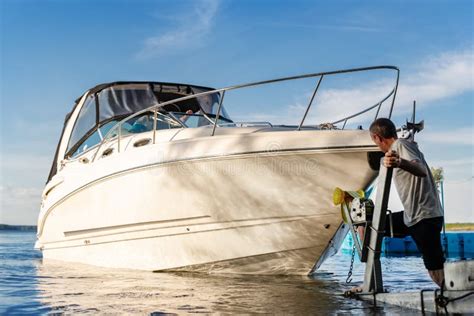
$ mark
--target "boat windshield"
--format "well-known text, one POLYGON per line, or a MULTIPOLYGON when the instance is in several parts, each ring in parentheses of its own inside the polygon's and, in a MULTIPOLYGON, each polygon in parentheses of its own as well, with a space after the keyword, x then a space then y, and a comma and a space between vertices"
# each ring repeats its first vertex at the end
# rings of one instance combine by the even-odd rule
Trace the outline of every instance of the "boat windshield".
MULTIPOLYGON (((188 114, 180 112, 170 112, 173 116, 177 118, 187 127, 193 128, 198 127, 215 124, 214 122, 216 115, 214 114, 206 114, 206 115, 199 113, 188 114)), ((217 121, 217 125, 222 125, 229 126, 233 124, 232 120, 220 115, 217 121)))
MULTIPOLYGON (((164 129, 182 127, 196 127, 211 124, 208 118, 216 115, 221 93, 214 93, 173 103, 172 100, 213 90, 211 88, 207 88, 176 84, 146 83, 128 83, 126 84, 115 84, 96 92, 89 93, 83 105, 74 125, 66 152, 66 157, 74 157, 78 155, 100 143, 112 127, 125 117, 161 103, 166 103, 160 110, 160 114, 157 120, 157 129, 164 129), (170 111, 176 115, 167 115, 170 111), (193 119, 189 118, 192 113, 193 119), (181 122, 176 121, 181 118, 181 122), (183 122, 188 120, 188 124, 183 122)), ((132 122, 127 122, 131 129, 126 131, 132 133, 143 132, 149 130, 151 119, 150 113, 145 113, 133 118, 132 122)), ((221 109, 220 117, 224 120, 230 121, 225 110, 221 109)))

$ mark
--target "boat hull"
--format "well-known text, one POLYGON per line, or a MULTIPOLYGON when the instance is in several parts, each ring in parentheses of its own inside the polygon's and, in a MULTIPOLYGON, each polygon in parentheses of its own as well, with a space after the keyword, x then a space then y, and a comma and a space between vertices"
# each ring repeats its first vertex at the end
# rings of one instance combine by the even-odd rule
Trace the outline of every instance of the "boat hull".
POLYGON ((222 271, 220 272, 307 274, 321 254, 341 223, 340 210, 331 203, 332 190, 343 183, 350 188, 366 187, 374 175, 367 175, 367 152, 321 153, 315 152, 274 154, 218 160, 212 159, 163 165, 134 170, 98 182, 77 192, 60 204, 50 215, 44 229, 43 244, 43 257, 109 267, 141 269, 154 271, 187 267, 191 270, 222 271), (344 174, 339 165, 345 165, 350 170, 357 170, 344 174))
POLYGON ((45 206, 40 217, 38 246, 43 252, 44 260, 51 259, 83 263, 107 267, 148 270, 152 271, 179 270, 231 273, 286 274, 308 274, 326 249, 342 222, 339 208, 332 204, 332 192, 337 185, 349 190, 367 188, 378 172, 371 169, 368 162, 368 153, 376 149, 370 146, 317 146, 295 149, 280 147, 258 152, 187 159, 180 161, 165 161, 150 149, 131 151, 116 156, 118 160, 138 161, 148 154, 147 163, 133 166, 117 164, 116 172, 99 175, 104 168, 98 163, 89 165, 82 173, 83 179, 93 179, 71 189, 61 188, 51 195, 52 202, 45 206))

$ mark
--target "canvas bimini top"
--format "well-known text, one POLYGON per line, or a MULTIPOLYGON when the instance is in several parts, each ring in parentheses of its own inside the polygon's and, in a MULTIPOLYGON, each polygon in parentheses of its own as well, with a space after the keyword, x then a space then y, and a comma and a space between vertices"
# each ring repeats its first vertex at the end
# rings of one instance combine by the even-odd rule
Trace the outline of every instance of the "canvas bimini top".
MULTIPOLYGON (((66 117, 61 138, 57 148, 55 158, 49 175, 48 181, 56 174, 59 146, 63 141, 65 128, 69 123, 72 114, 81 103, 82 105, 70 135, 64 157, 59 158, 72 158, 97 145, 114 125, 127 116, 155 105, 184 97, 214 90, 214 88, 186 84, 158 82, 145 82, 134 81, 130 82, 116 82, 101 84, 89 90, 77 100, 73 109, 66 117), (80 102, 84 98, 84 102, 80 102)), ((208 94, 205 98, 197 97, 178 102, 165 105, 160 111, 164 114, 169 112, 176 113, 203 113, 210 117, 214 115, 221 96, 219 92, 208 94)), ((174 122, 170 119, 168 128, 177 127, 188 127, 178 121, 174 122)), ((220 115, 221 119, 229 119, 225 109, 220 115)), ((201 119, 199 125, 210 124, 207 120, 201 119)), ((130 132, 136 132, 140 129, 131 127, 130 132)))

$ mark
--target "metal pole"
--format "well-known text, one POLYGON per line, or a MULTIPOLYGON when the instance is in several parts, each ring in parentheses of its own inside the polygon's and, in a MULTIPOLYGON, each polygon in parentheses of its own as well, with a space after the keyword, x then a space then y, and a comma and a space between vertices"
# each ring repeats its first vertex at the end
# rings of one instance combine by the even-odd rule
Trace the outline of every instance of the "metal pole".
POLYGON ((416 133, 414 125, 415 125, 415 121, 416 105, 416 100, 414 100, 413 103, 413 108, 412 119, 413 129, 414 127, 412 136, 413 140, 415 139, 415 135, 416 133))
POLYGON ((381 164, 379 174, 377 188, 377 192, 374 211, 372 220, 372 224, 369 228, 371 231, 366 264, 363 288, 363 292, 368 293, 379 293, 383 292, 383 281, 380 260, 380 256, 385 227, 386 215, 390 191, 393 168, 387 168, 381 164))
POLYGON ((379 114, 380 108, 381 110, 382 103, 381 101, 378 105, 376 114, 374 120, 376 120, 379 114))
POLYGON ((153 144, 155 144, 156 136, 157 119, 157 108, 155 108, 154 114, 153 131, 153 144))
POLYGON ((319 79, 316 87, 314 91, 313 92, 312 96, 304 114, 304 115, 297 130, 301 130, 301 128, 307 115, 312 104, 316 94, 318 90, 322 80, 324 76, 325 75, 321 75, 319 79))
POLYGON ((94 162, 96 158, 99 151, 100 151, 101 147, 104 142, 104 138, 99 145, 92 158, 91 162, 94 162))
POLYGON ((117 133, 118 137, 117 148, 118 153, 120 153, 120 146, 121 130, 121 123, 119 123, 118 126, 118 135, 117 133))
POLYGON ((440 182, 440 188, 441 200, 443 216, 443 240, 444 248, 446 256, 447 256, 448 252, 449 252, 447 239, 446 236, 446 228, 445 213, 444 194, 444 182, 442 179, 440 182))
POLYGON ((444 199, 444 182, 442 179, 440 182, 441 200, 443 211, 443 216, 444 214, 444 206, 445 208, 444 199))
POLYGON ((399 80, 399 76, 400 72, 398 68, 395 70, 397 71, 397 75, 395 88, 393 96, 392 103, 390 109, 389 116, 389 120, 391 117, 395 101, 398 88, 399 80))
POLYGON ((216 128, 217 122, 218 121, 221 108, 224 99, 225 93, 227 91, 223 91, 222 96, 219 103, 217 112, 211 136, 214 136, 216 128))

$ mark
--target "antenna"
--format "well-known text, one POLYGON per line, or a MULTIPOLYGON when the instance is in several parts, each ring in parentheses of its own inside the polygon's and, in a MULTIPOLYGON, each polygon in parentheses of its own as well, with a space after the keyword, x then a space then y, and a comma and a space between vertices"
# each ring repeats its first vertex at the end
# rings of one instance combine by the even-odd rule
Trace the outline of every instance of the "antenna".
POLYGON ((411 122, 407 120, 406 128, 411 136, 413 141, 414 141, 415 135, 415 133, 419 132, 424 129, 424 122, 423 120, 418 123, 418 124, 415 122, 416 118, 416 100, 414 100, 413 103, 413 110, 412 115, 411 122))

